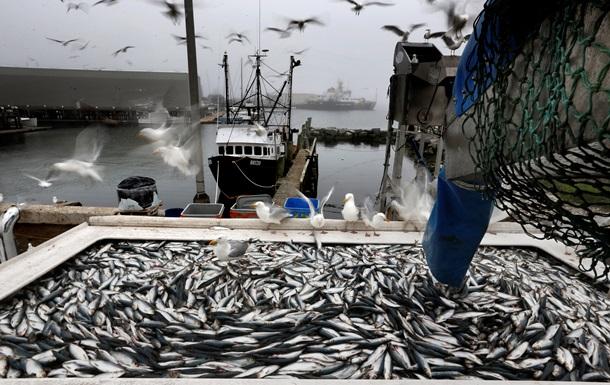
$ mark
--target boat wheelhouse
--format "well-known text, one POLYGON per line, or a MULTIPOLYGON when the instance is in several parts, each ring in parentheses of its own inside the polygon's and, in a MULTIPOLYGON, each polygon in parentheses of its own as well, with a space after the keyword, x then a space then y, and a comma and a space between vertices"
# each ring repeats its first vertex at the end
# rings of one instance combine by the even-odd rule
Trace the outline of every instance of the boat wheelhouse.
MULTIPOLYGON (((220 118, 216 136, 216 154, 208 158, 208 165, 215 179, 223 201, 229 203, 241 195, 264 194, 274 195, 278 178, 285 175, 289 167, 291 159, 291 146, 290 111, 292 70, 301 63, 291 58, 289 71, 283 80, 281 87, 274 88, 261 74, 261 59, 265 56, 257 53, 255 57, 254 77, 245 94, 232 104, 228 94, 229 88, 227 82, 226 93, 225 117, 220 118), (263 84, 273 89, 273 94, 269 96, 262 93, 263 84)), ((225 68, 225 75, 228 79, 228 67, 226 53, 222 64, 225 68)))

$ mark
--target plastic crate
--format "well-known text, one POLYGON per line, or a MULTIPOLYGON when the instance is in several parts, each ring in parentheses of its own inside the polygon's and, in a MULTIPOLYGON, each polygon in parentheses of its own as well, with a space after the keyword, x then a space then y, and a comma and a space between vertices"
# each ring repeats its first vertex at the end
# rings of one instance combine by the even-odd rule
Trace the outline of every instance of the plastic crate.
MULTIPOLYGON (((284 204, 284 208, 288 210, 295 218, 306 218, 310 216, 310 212, 309 207, 306 201, 299 197, 290 197, 286 199, 284 204)), ((316 212, 318 211, 319 203, 318 199, 313 198, 309 198, 313 205, 316 212)))
POLYGON ((181 215, 181 217, 188 217, 211 218, 222 218, 224 210, 224 205, 215 203, 191 203, 186 206, 181 215))
POLYGON ((258 201, 262 201, 268 203, 272 203, 272 196, 265 194, 258 195, 247 195, 239 196, 234 204, 231 208, 229 213, 231 218, 257 218, 256 210, 251 206, 258 201))

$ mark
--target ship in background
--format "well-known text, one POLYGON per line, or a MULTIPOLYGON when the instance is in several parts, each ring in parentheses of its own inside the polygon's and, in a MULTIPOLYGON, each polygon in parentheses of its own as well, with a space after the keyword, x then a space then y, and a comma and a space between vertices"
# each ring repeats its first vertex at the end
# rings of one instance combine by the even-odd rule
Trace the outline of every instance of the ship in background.
POLYGON ((323 95, 311 95, 301 101, 294 101, 293 106, 301 109, 338 111, 361 110, 373 110, 376 104, 376 101, 371 101, 364 98, 352 98, 352 92, 346 88, 344 86, 342 81, 338 81, 337 86, 329 88, 323 95))

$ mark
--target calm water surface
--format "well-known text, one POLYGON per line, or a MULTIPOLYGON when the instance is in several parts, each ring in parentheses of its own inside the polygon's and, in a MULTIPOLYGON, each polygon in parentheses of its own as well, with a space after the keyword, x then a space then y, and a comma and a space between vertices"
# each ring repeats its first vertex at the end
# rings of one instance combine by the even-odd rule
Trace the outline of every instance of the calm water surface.
MULTIPOLYGON (((61 128, 27 134, 24 143, 0 146, 0 193, 4 194, 5 200, 10 202, 51 203, 53 196, 63 200, 78 201, 90 206, 117 206, 116 186, 124 178, 135 175, 148 176, 155 179, 160 196, 166 207, 183 207, 192 200, 195 193, 194 178, 184 176, 177 171, 167 166, 156 156, 151 153, 153 149, 137 136, 138 127, 109 128, 110 139, 100 155, 99 164, 103 166, 103 183, 87 182, 76 179, 61 181, 46 189, 39 188, 34 181, 23 175, 27 173, 41 178, 46 175, 51 164, 71 157, 74 151, 74 139, 82 128, 61 128)), ((339 144, 334 146, 318 145, 320 167, 319 180, 319 195, 323 195, 334 185, 335 193, 330 203, 340 205, 343 194, 353 192, 359 202, 367 195, 374 195, 379 188, 384 152, 383 146, 375 147, 364 145, 339 144)), ((385 127, 385 113, 379 111, 329 112, 294 110, 293 126, 298 127, 311 115, 315 127, 338 127, 361 128, 385 127)), ((215 125, 204 126, 203 135, 205 158, 214 150, 215 125)), ((213 199, 215 195, 215 182, 206 163, 205 171, 206 191, 213 199)))

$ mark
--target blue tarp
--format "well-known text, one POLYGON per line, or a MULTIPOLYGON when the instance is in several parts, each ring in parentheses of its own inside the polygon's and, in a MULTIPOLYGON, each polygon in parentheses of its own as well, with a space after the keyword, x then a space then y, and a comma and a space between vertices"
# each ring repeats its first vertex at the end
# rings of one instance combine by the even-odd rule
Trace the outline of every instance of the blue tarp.
POLYGON ((471 35, 462 54, 458 67, 454 84, 453 93, 455 97, 455 115, 460 116, 476 103, 480 96, 491 86, 499 71, 503 71, 514 59, 523 45, 538 29, 542 21, 556 5, 554 0, 536 0, 535 6, 528 0, 487 0, 484 10, 478 17, 471 35), (480 63, 481 59, 485 64, 484 68, 480 63), (496 41, 500 36, 501 42, 496 41))
POLYGON ((487 198, 483 193, 462 188, 445 178, 444 170, 442 170, 438 179, 436 202, 429 218, 424 236, 423 245, 429 268, 435 278, 441 282, 458 288, 462 283, 471 261, 487 228, 493 209, 493 200, 487 198))

